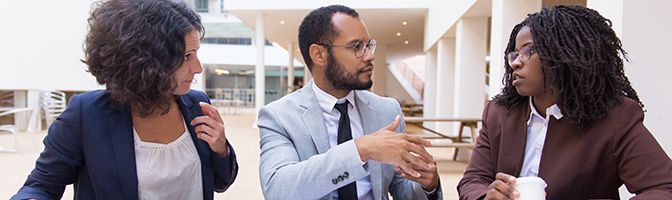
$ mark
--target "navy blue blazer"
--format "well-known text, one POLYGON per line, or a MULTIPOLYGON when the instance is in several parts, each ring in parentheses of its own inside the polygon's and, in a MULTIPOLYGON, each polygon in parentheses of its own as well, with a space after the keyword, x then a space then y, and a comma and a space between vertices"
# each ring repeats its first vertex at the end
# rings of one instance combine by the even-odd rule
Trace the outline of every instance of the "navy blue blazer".
MULTIPOLYGON (((138 187, 132 126, 132 117, 129 109, 120 107, 112 102, 108 93, 104 90, 98 90, 73 96, 67 108, 50 127, 47 135, 44 140, 45 149, 40 155, 33 170, 22 188, 10 199, 60 199, 66 185, 74 183, 75 199, 138 199, 138 187)), ((235 152, 229 142, 229 156, 221 157, 214 153, 206 142, 196 138, 193 126, 187 126, 201 161, 203 188, 203 197, 208 200, 213 199, 213 191, 223 192, 235 181, 238 170, 235 152)), ((190 122, 194 118, 203 114, 197 102, 205 102, 210 103, 208 98, 203 92, 191 90, 188 94, 179 96, 178 103, 180 109, 186 122, 190 122)))

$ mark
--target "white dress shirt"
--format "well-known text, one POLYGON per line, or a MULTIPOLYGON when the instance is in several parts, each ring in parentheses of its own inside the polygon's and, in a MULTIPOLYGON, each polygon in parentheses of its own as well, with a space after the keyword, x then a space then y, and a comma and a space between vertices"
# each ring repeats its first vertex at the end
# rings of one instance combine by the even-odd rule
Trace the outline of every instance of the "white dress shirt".
POLYGON ((531 110, 530 116, 527 122, 527 134, 524 158, 524 162, 521 170, 520 177, 533 176, 538 176, 541 157, 548 128, 548 124, 551 116, 558 120, 559 120, 564 116, 556 103, 546 109, 546 117, 542 117, 535 108, 531 96, 529 99, 529 105, 531 110))
POLYGON ((169 199, 203 199, 202 175, 200 159, 185 122, 185 132, 177 139, 169 143, 165 144, 146 142, 142 141, 138 135, 137 131, 133 128, 135 152, 136 166, 138 182, 138 194, 140 200, 169 199))
MULTIPOLYGON (((364 135, 363 131, 361 118, 357 109, 355 100, 354 91, 349 92, 343 99, 338 99, 319 88, 315 82, 311 81, 315 90, 315 93, 323 114, 325 121, 325 125, 329 140, 330 148, 338 145, 337 139, 338 137, 338 128, 340 116, 340 112, 334 107, 337 103, 343 103, 347 99, 349 103, 348 106, 348 115, 350 119, 350 123, 352 136, 353 139, 360 137, 364 135)), ((356 181, 358 200, 373 200, 370 177, 368 175, 356 181)), ((338 192, 334 190, 331 194, 334 198, 338 197, 338 192)), ((362 162, 363 166, 367 162, 362 162)))

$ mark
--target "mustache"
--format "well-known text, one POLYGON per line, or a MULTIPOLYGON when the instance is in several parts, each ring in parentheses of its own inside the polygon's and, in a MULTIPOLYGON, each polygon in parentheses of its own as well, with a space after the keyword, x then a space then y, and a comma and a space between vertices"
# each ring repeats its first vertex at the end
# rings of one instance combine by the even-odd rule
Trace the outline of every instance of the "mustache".
POLYGON ((367 71, 373 70, 376 67, 372 64, 374 63, 368 63, 365 67, 361 68, 357 71, 357 74, 364 73, 367 71))

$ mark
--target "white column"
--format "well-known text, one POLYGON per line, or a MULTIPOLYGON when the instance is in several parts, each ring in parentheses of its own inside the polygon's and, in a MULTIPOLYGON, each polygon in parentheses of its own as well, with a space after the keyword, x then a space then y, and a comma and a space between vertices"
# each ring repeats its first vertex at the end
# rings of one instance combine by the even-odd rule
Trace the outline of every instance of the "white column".
MULTIPOLYGON (((13 97, 14 107, 21 108, 31 107, 31 106, 27 104, 29 99, 28 98, 28 91, 24 90, 17 90, 13 92, 13 97)), ((20 118, 15 117, 14 119, 14 123, 17 124, 22 124, 25 122, 20 121, 20 118)), ((35 112, 39 110, 37 110, 32 111, 35 112)), ((26 131, 24 130, 18 130, 21 131, 26 131)), ((30 124, 29 127, 30 129, 30 124)))
MULTIPOLYGON (((465 118, 481 118, 487 93, 485 88, 486 64, 485 58, 487 54, 487 18, 483 17, 466 17, 458 20, 456 30, 455 79, 454 112, 456 117, 465 118)), ((460 149, 457 159, 466 160, 470 159, 471 151, 466 149, 460 149)), ((454 133, 459 133, 459 126, 454 126, 454 133)))
POLYGON ((284 96, 286 89, 285 77, 285 70, 284 66, 279 66, 279 84, 278 82, 279 87, 278 92, 279 90, 280 96, 284 96))
POLYGON ((256 31, 255 29, 256 37, 256 54, 255 77, 255 108, 259 111, 265 104, 265 70, 264 61, 265 57, 264 53, 265 45, 264 20, 264 16, 262 13, 258 13, 256 17, 256 31))
MULTIPOLYGON (((437 44, 437 70, 435 75, 436 77, 436 117, 455 117, 453 105, 454 103, 454 97, 460 93, 455 93, 455 72, 456 62, 455 56, 456 38, 441 38, 437 44)), ((454 123, 447 123, 436 123, 436 129, 440 132, 456 135, 452 128, 454 123)))
POLYGON ((375 65, 372 77, 373 83, 371 90, 374 93, 381 96, 386 96, 386 79, 388 67, 386 63, 386 58, 387 48, 386 44, 378 43, 375 53, 376 59, 373 64, 375 65))
MULTIPOLYGON (((437 49, 429 49, 425 54, 426 58, 424 90, 423 93, 423 117, 436 117, 437 83, 436 85, 437 79, 437 49)), ((435 123, 426 122, 422 124, 430 129, 435 128, 435 123)))
POLYGON ((292 92, 294 80, 295 80, 294 58, 294 43, 289 41, 287 51, 288 51, 288 55, 289 59, 288 66, 287 87, 287 93, 292 92))
POLYGON ((307 65, 304 68, 304 75, 303 80, 304 86, 312 79, 312 75, 310 70, 307 65))
MULTIPOLYGON (((30 121, 28 125, 28 132, 32 132, 39 131, 41 130, 40 109, 40 95, 41 91, 39 90, 28 90, 26 94, 26 100, 25 107, 33 108, 33 112, 31 116, 30 121)), ((66 96, 66 99, 72 98, 70 96, 66 96)), ((46 127, 48 131, 48 129, 50 127, 46 127)))
POLYGON ((455 102, 455 112, 458 117, 469 118, 481 118, 486 98, 485 83, 485 74, 486 63, 485 59, 487 52, 487 18, 483 17, 469 17, 458 20, 456 32, 456 64, 455 75, 456 79, 455 84, 456 91, 454 96, 455 102))
POLYGON ((492 5, 490 54, 490 70, 489 89, 488 93, 490 99, 501 92, 503 87, 502 82, 504 71, 504 51, 508 42, 510 34, 514 26, 526 18, 527 14, 537 12, 541 10, 542 4, 542 0, 514 0, 510 1, 492 0, 492 5))

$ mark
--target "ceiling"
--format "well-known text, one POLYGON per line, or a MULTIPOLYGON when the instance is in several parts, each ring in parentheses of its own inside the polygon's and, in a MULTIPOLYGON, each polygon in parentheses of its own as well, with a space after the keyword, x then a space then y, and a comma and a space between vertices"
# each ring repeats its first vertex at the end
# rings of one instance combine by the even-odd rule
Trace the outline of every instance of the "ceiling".
MULTIPOLYGON (((373 9, 370 8, 366 9, 357 9, 361 17, 368 28, 370 35, 378 41, 379 47, 386 44, 386 58, 387 62, 422 54, 423 38, 425 16, 427 12, 427 8, 395 8, 373 9), (406 25, 401 24, 405 21, 406 25), (397 36, 398 31, 401 35, 397 36), (404 43, 408 40, 408 44, 404 43)), ((267 39, 278 44, 286 49, 290 42, 295 43, 295 56, 300 59, 300 55, 297 42, 298 28, 304 16, 308 14, 311 10, 305 9, 299 10, 230 10, 230 14, 234 15, 238 18, 245 24, 254 30, 258 13, 263 13, 264 19, 264 32, 267 39)))

